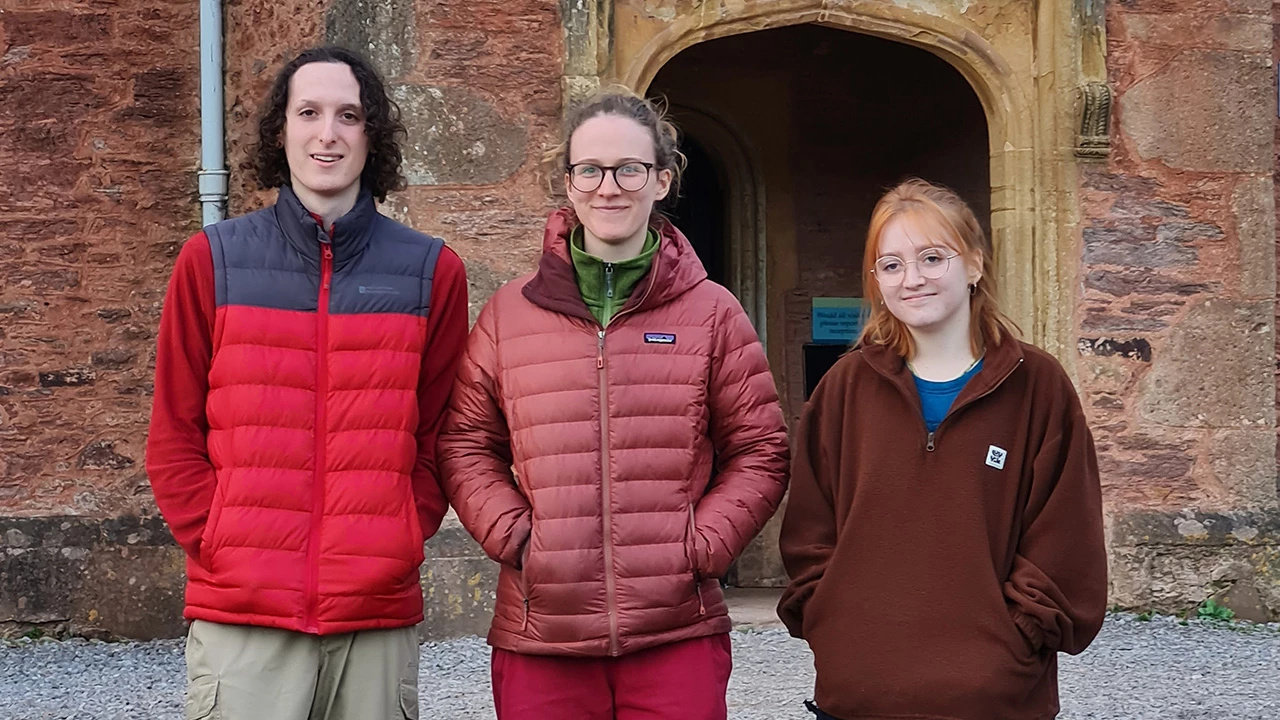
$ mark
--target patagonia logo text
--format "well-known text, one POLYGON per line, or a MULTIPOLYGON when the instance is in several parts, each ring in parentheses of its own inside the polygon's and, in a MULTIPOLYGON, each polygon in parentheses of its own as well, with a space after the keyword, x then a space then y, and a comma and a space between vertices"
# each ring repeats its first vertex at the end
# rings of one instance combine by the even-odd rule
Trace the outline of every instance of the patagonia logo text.
POLYGON ((666 333, 645 333, 644 338, 644 342, 648 344, 664 344, 673 345, 676 341, 676 337, 674 334, 666 333))
POLYGON ((358 286, 358 294, 387 295, 398 295, 399 291, 393 287, 381 286, 363 286, 358 286))

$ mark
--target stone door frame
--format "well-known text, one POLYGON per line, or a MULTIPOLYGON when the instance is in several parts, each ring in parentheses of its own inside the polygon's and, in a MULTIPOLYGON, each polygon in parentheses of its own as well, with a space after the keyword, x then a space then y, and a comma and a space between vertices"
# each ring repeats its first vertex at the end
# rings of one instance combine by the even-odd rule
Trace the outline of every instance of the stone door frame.
MULTIPOLYGON (((1110 94, 1105 83, 1105 37, 1101 0, 1054 0, 1036 5, 1019 0, 1000 0, 970 16, 951 0, 924 0, 907 5, 867 0, 705 0, 692 3, 674 0, 561 0, 566 56, 562 87, 567 102, 605 84, 619 83, 643 93, 666 62, 694 44, 743 33, 802 24, 816 24, 901 42, 929 51, 955 67, 969 83, 982 104, 988 125, 991 193, 991 225, 997 260, 996 275, 1005 306, 1031 341, 1051 351, 1072 370, 1076 279, 1080 259, 1077 163, 1106 157, 1110 94)), ((758 327, 766 325, 763 304, 765 278, 757 276, 752 305, 758 327)), ((752 260, 763 264, 764 249, 751 245, 752 260)))

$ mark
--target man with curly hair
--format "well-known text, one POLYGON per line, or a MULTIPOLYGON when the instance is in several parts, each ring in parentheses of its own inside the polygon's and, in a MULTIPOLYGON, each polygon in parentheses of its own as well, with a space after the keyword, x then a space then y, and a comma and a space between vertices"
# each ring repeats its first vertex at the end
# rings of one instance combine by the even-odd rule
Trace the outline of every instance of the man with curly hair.
POLYGON ((158 338, 154 400, 146 464, 158 506, 187 556, 187 718, 288 720, 417 717, 417 625, 424 617, 419 575, 424 541, 437 530, 447 507, 436 476, 435 439, 467 332, 467 292, 463 263, 440 241, 378 214, 374 202, 403 187, 400 116, 377 73, 364 59, 339 47, 307 49, 279 72, 261 114, 254 168, 262 186, 280 191, 272 207, 206 227, 182 247, 169 285, 158 338))

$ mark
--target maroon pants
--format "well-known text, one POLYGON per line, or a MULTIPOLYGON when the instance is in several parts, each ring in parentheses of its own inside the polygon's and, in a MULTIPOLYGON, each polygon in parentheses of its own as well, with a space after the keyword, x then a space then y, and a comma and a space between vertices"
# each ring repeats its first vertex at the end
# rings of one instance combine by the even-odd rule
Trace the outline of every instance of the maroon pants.
POLYGON ((524 655, 494 648, 492 659, 492 681, 497 720, 671 720, 727 720, 726 691, 732 667, 730 639, 726 633, 674 643, 619 657, 588 658, 524 655))

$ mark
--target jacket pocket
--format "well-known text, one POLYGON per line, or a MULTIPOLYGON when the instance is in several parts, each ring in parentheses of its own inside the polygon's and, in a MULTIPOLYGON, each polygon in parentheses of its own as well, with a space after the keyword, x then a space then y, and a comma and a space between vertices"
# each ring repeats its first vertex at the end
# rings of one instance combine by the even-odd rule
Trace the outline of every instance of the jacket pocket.
MULTIPOLYGON (((199 543, 197 561, 206 569, 212 571, 212 559, 215 553, 217 538, 217 531, 225 503, 225 480, 219 478, 216 488, 209 515, 199 543)), ((229 480, 229 474, 225 477, 229 480)))
POLYGON ((693 578, 694 587, 698 602, 700 615, 705 615, 706 611, 702 591, 702 574, 699 568, 696 544, 697 533, 694 507, 691 502, 688 507, 688 522, 686 530, 685 547, 686 560, 693 578))
POLYGON ((412 488, 412 480, 410 480, 410 487, 408 493, 407 509, 406 516, 409 541, 412 547, 410 558, 411 563, 416 567, 420 566, 425 558, 423 531, 419 520, 415 497, 412 488))
POLYGON ((520 554, 519 583, 523 603, 522 613, 521 632, 527 631, 530 609, 531 584, 528 577, 534 534, 533 526, 531 526, 529 537, 525 541, 520 554))
POLYGON ((202 677, 191 681, 187 688, 185 704, 185 720, 216 720, 217 714, 215 716, 218 685, 217 679, 213 677, 202 677))
POLYGON ((816 583, 808 597, 801 606, 801 636, 807 640, 814 637, 813 629, 814 623, 820 619, 820 611, 818 607, 818 600, 825 578, 816 583))

